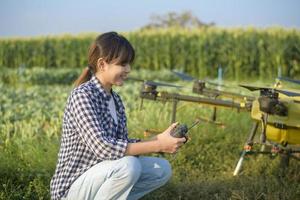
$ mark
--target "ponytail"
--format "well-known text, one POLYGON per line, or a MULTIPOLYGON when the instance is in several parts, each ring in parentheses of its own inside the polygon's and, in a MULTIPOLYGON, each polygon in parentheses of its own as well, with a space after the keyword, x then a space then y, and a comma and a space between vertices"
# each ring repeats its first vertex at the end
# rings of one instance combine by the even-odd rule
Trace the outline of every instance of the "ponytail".
POLYGON ((80 75, 74 83, 73 85, 75 86, 73 87, 77 87, 82 84, 90 80, 92 76, 92 74, 89 68, 90 67, 85 67, 80 75))

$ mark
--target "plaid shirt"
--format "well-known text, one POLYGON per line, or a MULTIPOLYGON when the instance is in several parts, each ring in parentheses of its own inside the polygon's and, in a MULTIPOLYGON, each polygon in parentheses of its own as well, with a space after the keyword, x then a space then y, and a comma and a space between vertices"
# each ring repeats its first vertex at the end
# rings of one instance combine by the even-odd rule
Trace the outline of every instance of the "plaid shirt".
POLYGON ((134 139, 129 139, 126 124, 126 119, 125 110, 121 98, 114 92, 110 95, 106 93, 98 79, 93 75, 91 79, 73 90, 70 95, 67 102, 64 113, 63 122, 61 143, 56 170, 50 184, 51 196, 53 200, 59 199, 65 197, 71 185, 77 178, 94 165, 104 160, 115 160, 124 156, 128 143, 133 143, 139 141, 134 139), (110 98, 114 98, 118 122, 116 123, 110 113, 108 105, 110 98))

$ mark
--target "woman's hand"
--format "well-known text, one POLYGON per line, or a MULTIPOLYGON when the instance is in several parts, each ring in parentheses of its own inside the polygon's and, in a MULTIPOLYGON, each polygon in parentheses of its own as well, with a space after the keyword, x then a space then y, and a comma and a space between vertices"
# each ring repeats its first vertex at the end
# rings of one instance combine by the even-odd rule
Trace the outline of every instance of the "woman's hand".
POLYGON ((171 135, 171 134, 174 129, 178 124, 177 122, 169 126, 165 131, 160 134, 157 135, 157 141, 159 144, 160 148, 160 152, 169 153, 176 153, 179 148, 185 143, 186 139, 187 138, 176 138, 172 136, 171 135))

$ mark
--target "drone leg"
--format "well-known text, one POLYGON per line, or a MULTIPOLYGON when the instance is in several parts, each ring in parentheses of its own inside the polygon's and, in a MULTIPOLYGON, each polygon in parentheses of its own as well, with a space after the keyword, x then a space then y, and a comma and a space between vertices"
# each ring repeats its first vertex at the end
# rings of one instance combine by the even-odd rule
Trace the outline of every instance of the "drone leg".
POLYGON ((233 174, 234 176, 238 175, 239 172, 241 168, 243 160, 244 160, 244 157, 246 153, 245 149, 242 153, 240 158, 237 164, 233 174))
POLYGON ((143 107, 143 98, 141 98, 140 109, 141 111, 143 107))
POLYGON ((176 100, 173 101, 173 105, 172 116, 171 123, 174 123, 176 119, 176 115, 177 105, 178 101, 176 100))
POLYGON ((260 140, 262 145, 260 151, 263 152, 266 150, 266 132, 267 122, 268 116, 267 114, 263 114, 262 119, 261 117, 262 127, 262 131, 260 136, 260 140))
POLYGON ((260 138, 261 143, 264 145, 265 145, 266 141, 266 130, 267 126, 268 114, 263 114, 262 119, 261 117, 262 126, 262 130, 260 138))
POLYGON ((213 113, 211 119, 214 123, 216 120, 217 108, 215 107, 213 107, 213 113))
POLYGON ((291 150, 287 149, 288 150, 282 150, 284 151, 280 153, 280 157, 279 170, 279 176, 283 178, 284 177, 286 176, 286 171, 289 165, 289 163, 291 156, 291 150))
MULTIPOLYGON (((213 107, 213 113, 211 119, 214 123, 216 120, 217 115, 216 117, 217 114, 217 107, 213 107)), ((217 95, 213 98, 216 99, 217 99, 218 95, 217 95)))
POLYGON ((239 171, 240 172, 242 164, 243 163, 244 157, 249 150, 249 149, 246 149, 246 147, 250 148, 250 150, 253 145, 253 140, 257 130, 259 122, 258 124, 258 122, 254 122, 254 123, 250 132, 250 134, 243 151, 237 164, 233 174, 234 176, 238 175, 239 171))
MULTIPOLYGON (((280 155, 281 159, 280 160, 280 164, 281 168, 285 169, 286 168, 289 166, 289 162, 291 155, 291 150, 289 149, 287 149, 283 151, 280 155)), ((284 145, 287 146, 287 145, 288 144, 284 145)))

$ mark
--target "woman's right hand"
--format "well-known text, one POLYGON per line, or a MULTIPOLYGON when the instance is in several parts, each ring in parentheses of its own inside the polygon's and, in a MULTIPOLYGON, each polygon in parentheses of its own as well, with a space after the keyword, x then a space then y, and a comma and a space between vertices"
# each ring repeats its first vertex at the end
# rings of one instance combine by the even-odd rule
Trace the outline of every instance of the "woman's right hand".
POLYGON ((186 139, 187 138, 176 138, 171 135, 171 134, 174 129, 178 124, 178 122, 171 124, 164 132, 163 132, 157 135, 157 140, 159 144, 160 148, 160 151, 166 153, 176 153, 179 148, 185 143, 186 139))

